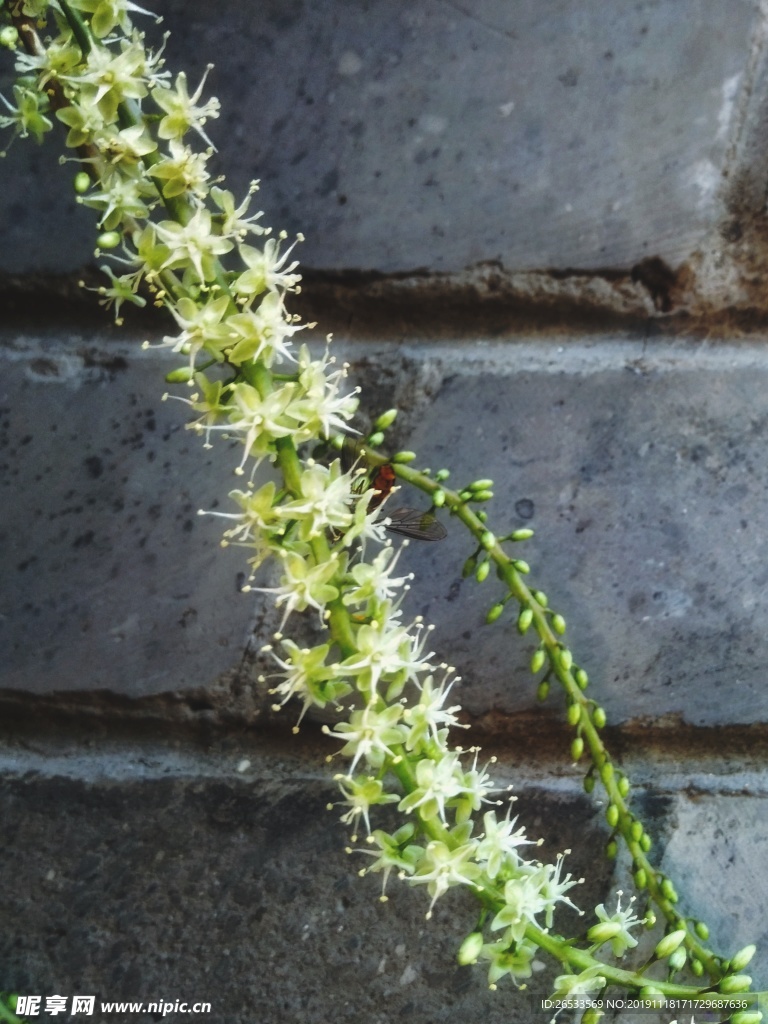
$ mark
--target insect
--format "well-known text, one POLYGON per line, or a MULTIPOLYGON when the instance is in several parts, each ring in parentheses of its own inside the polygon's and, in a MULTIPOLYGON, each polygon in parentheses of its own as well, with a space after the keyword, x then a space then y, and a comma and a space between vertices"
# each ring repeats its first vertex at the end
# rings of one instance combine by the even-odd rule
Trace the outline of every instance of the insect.
MULTIPOLYGON (((411 539, 426 541, 438 541, 446 538, 447 532, 445 528, 430 511, 421 511, 401 506, 389 512, 380 521, 387 520, 385 527, 388 531, 399 534, 411 539)), ((391 465, 385 464, 378 468, 371 482, 372 493, 368 507, 369 511, 375 511, 389 495, 396 481, 396 475, 391 465)))

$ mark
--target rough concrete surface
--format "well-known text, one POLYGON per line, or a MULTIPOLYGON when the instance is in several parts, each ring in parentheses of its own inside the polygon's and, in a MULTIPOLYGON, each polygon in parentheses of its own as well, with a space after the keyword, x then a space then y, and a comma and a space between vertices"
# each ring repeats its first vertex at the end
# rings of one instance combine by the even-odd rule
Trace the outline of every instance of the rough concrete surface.
MULTIPOLYGON (((307 235, 303 261, 312 267, 455 270, 490 258, 515 268, 628 267, 651 255, 674 265, 688 258, 721 215, 719 190, 749 60, 749 40, 758 5, 752 0, 680 0, 626 5, 594 0, 569 5, 553 0, 455 2, 372 0, 359 4, 271 0, 258 6, 240 0, 226 4, 161 2, 153 5, 173 33, 167 51, 169 69, 187 68, 192 83, 210 60, 218 62, 208 88, 223 101, 223 116, 208 127, 220 152, 218 166, 238 190, 259 177, 267 223, 307 235)), ((56 142, 43 149, 17 144, 4 164, 0 227, 5 243, 0 263, 7 270, 73 270, 91 258, 91 216, 73 209, 68 166, 54 171, 56 142), (28 201, 45 181, 42 201, 28 201)))

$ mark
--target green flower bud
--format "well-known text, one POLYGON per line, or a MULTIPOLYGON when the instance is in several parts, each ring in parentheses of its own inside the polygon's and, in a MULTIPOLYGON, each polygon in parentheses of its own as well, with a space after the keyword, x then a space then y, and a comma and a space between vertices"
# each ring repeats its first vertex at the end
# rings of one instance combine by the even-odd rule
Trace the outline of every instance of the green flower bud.
POLYGON ((514 568, 521 574, 526 575, 530 573, 530 566, 526 561, 522 560, 514 560, 513 563, 514 568))
POLYGON ((517 542, 527 540, 534 536, 534 531, 529 528, 522 528, 514 531, 510 536, 510 540, 517 542))
POLYGON ((556 613, 552 618, 552 630, 559 635, 563 635, 566 630, 566 622, 562 615, 556 613))
POLYGON ((537 590, 538 591, 534 591, 533 596, 537 602, 542 608, 546 608, 548 605, 548 598, 545 592, 537 590))
POLYGON ((593 710, 592 720, 596 728, 601 729, 605 727, 606 723, 606 715, 604 709, 599 706, 593 710))
POLYGON ((611 828, 614 828, 618 825, 620 816, 619 808, 615 804, 610 803, 606 811, 605 816, 606 821, 611 828))
POLYGON ((576 670, 574 677, 577 684, 582 691, 586 689, 589 680, 586 671, 580 668, 576 670))
POLYGON ((541 702, 546 700, 550 691, 550 685, 549 681, 545 679, 540 682, 537 688, 537 699, 541 702))
POLYGON ((641 868, 635 871, 633 876, 635 884, 638 890, 642 890, 646 888, 648 883, 647 874, 645 868, 641 868))
POLYGON ((491 531, 485 531, 480 539, 481 546, 486 550, 490 550, 496 545, 496 539, 494 535, 491 531))
POLYGON ((89 189, 91 185, 91 179, 87 172, 83 171, 79 171, 75 176, 73 180, 74 191, 79 195, 85 194, 89 189))
POLYGON ((704 921, 697 921, 694 926, 694 930, 698 938, 706 942, 709 938, 710 932, 708 927, 704 921))
POLYGON ((472 492, 472 500, 476 502, 484 502, 492 499, 494 495, 492 490, 483 490, 481 491, 476 491, 472 492))
POLYGON ((488 612, 485 620, 486 624, 491 624, 499 619, 504 609, 504 605, 501 601, 492 606, 488 612))
POLYGON ((643 827, 641 822, 636 820, 632 822, 630 829, 630 836, 635 842, 639 842, 640 839, 643 833, 643 827))
POLYGON ((756 946, 753 944, 749 944, 739 951, 732 957, 730 965, 731 970, 737 973, 743 970, 751 961, 756 951, 756 946))
POLYGON ((493 487, 493 480, 488 478, 483 478, 468 485, 467 489, 474 492, 487 490, 493 487))
POLYGON ((479 582, 483 582, 488 576, 490 568, 490 564, 487 559, 478 565, 475 574, 476 580, 479 582))
POLYGON ((662 894, 670 903, 678 903, 678 896, 672 882, 668 878, 664 878, 661 884, 660 889, 662 894))
POLYGON ((606 844, 605 851, 606 857, 610 860, 615 860, 617 855, 618 849, 618 845, 615 839, 610 839, 606 844))
POLYGON ((533 619, 533 612, 530 606, 522 609, 518 617, 517 624, 518 631, 523 635, 525 634, 530 627, 533 619))
POLYGON ((664 936, 657 944, 654 951, 655 955, 658 959, 665 959, 683 942, 686 936, 686 929, 677 929, 664 936))
POLYGON ((758 1024, 764 1018, 760 1010, 748 1010, 746 1011, 737 1011, 729 1017, 730 1024, 758 1024))
POLYGON ((666 1004, 666 996, 659 990, 651 985, 642 987, 638 993, 638 997, 643 1000, 652 1003, 655 1008, 663 1008, 666 1004))
POLYGON ((567 648, 562 648, 558 654, 558 660, 561 667, 565 672, 569 671, 573 663, 573 656, 571 651, 567 648))
POLYGON ((670 970, 675 971, 680 971, 685 965, 687 958, 687 953, 685 946, 681 945, 669 956, 668 961, 670 970))
POLYGON ((117 231, 107 231, 102 233, 97 238, 96 243, 99 249, 111 249, 117 247, 120 243, 122 235, 117 231))
POLYGON ((582 737, 579 736, 574 738, 571 744, 571 756, 573 761, 578 761, 582 757, 584 750, 584 741, 582 737))
POLYGON ((165 381, 170 384, 181 383, 185 383, 192 379, 193 373, 188 366, 184 367, 181 367, 169 372, 165 376, 165 381))
POLYGON ((546 658, 546 653, 542 648, 538 648, 532 656, 530 664, 530 670, 533 674, 537 674, 545 664, 546 658))
POLYGON ((438 483, 446 480, 450 477, 450 472, 447 468, 442 468, 435 473, 435 479, 438 483))
POLYGON ((395 408, 390 408, 390 409, 381 414, 374 422, 373 426, 375 431, 383 431, 389 428, 395 420, 398 414, 398 410, 395 408))
POLYGON ((471 491, 463 490, 459 491, 459 497, 462 502, 466 502, 472 499, 473 496, 471 491))
POLYGON ((473 555, 468 558, 465 562, 462 569, 462 577, 466 579, 475 572, 477 565, 477 557, 473 555))
POLYGON ((368 436, 366 443, 369 447, 374 448, 381 446, 384 442, 385 437, 383 432, 377 431, 368 436))
POLYGON ((594 790, 595 782, 594 776, 592 774, 588 774, 584 779, 583 786, 584 790, 587 794, 591 794, 594 790))
POLYGON ((460 965, 475 964, 484 943, 484 939, 481 932, 473 932, 465 938, 461 945, 457 954, 457 959, 460 965))
POLYGON ((0 45, 12 50, 16 48, 18 41, 18 30, 13 26, 8 25, 0 29, 0 45))
POLYGON ((752 976, 741 974, 734 974, 721 979, 718 986, 718 990, 724 994, 731 994, 750 990, 752 983, 752 976))
POLYGON ((581 718, 581 707, 578 703, 573 703, 568 706, 567 713, 567 717, 568 723, 571 727, 575 727, 579 722, 581 718))
POLYGON ((487 512, 483 510, 479 510, 475 513, 477 518, 481 523, 485 523, 487 519, 487 512))
POLYGON ((603 783, 606 785, 613 779, 614 771, 613 765, 609 762, 605 762, 600 769, 600 777, 603 783))
POLYGON ((644 832, 639 842, 640 847, 643 852, 647 854, 651 850, 652 846, 652 839, 648 834, 644 832))
POLYGON ((394 463, 404 464, 413 462, 417 457, 415 452, 409 450, 405 450, 394 454, 391 461, 394 463))
POLYGON ((435 507, 440 507, 444 506, 446 498, 445 490, 438 489, 433 492, 432 497, 432 502, 435 507))
POLYGON ((617 780, 617 787, 620 794, 623 798, 627 797, 630 791, 630 783, 627 777, 622 774, 617 780))
POLYGON ((655 912, 649 908, 646 912, 646 914, 643 920, 643 923, 647 930, 651 930, 655 926, 657 918, 655 912))
POLYGON ((704 973, 704 967, 701 961, 695 958, 690 961, 690 968, 692 973, 697 977, 702 977, 704 973))

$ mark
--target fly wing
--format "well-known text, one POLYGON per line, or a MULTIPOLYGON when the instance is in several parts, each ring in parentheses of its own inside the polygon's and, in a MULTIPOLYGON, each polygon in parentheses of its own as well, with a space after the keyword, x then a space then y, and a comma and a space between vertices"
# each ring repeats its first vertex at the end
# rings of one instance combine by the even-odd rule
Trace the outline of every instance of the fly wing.
POLYGON ((431 513, 404 507, 387 512, 386 516, 381 520, 389 531, 400 534, 412 539, 427 541, 439 541, 447 537, 447 530, 431 513))

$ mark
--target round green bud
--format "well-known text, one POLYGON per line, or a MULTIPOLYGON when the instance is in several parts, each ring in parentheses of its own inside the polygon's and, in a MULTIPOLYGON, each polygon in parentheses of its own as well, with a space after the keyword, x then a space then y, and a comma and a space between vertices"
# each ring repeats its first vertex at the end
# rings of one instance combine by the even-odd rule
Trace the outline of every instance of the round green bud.
POLYGON ((530 566, 526 561, 522 560, 514 560, 513 563, 515 569, 521 574, 526 575, 530 573, 530 566))
POLYGON ((565 672, 569 671, 573 663, 573 656, 571 651, 567 648, 564 648, 559 651, 558 660, 561 667, 565 672))
POLYGON ((687 958, 687 953, 685 946, 681 945, 668 957, 669 969, 676 972, 681 970, 685 965, 687 958))
POLYGON ((571 756, 573 761, 578 761, 582 757, 584 750, 584 741, 582 737, 579 736, 574 738, 571 744, 571 756))
POLYGON ((739 951, 732 957, 730 966, 731 970, 738 973, 750 963, 756 951, 756 946, 753 944, 749 944, 739 951))
POLYGON ((473 555, 468 558, 465 562, 462 569, 462 577, 466 579, 475 572, 477 565, 477 558, 473 555))
POLYGON ((477 518, 481 523, 485 523, 487 519, 487 512, 483 510, 479 510, 475 513, 477 518))
POLYGON ((482 535, 480 539, 481 546, 486 550, 490 550, 496 545, 496 539, 494 535, 491 531, 485 531, 482 535))
POLYGON ((544 665, 546 661, 546 653, 542 648, 538 648, 532 656, 530 664, 530 671, 534 674, 538 673, 544 665))
POLYGON ((580 668, 575 671, 574 677, 577 684, 581 690, 585 690, 589 681, 586 671, 580 668))
POLYGON ((475 964, 485 941, 481 932, 473 932, 465 938, 461 945, 457 954, 457 959, 460 965, 475 964))
POLYGON ((600 777, 603 783, 606 785, 614 778, 614 770, 613 765, 609 762, 605 762, 600 769, 600 777))
POLYGON ((475 492, 488 490, 493 487, 493 480, 489 478, 484 478, 468 484, 467 490, 475 492))
POLYGON ((661 884, 660 889, 662 894, 670 903, 678 903, 678 896, 672 882, 668 878, 664 878, 661 884))
POLYGON ((377 431, 368 436, 366 443, 369 447, 374 448, 381 446, 384 442, 385 437, 383 432, 377 431))
POLYGON ((470 500, 473 496, 471 492, 465 489, 460 491, 459 492, 459 497, 462 502, 466 502, 470 500))
POLYGON ((169 372, 165 376, 165 381, 170 384, 181 383, 185 383, 192 379, 193 373, 188 366, 184 367, 181 367, 169 372))
POLYGON ((744 1011, 737 1011, 729 1017, 730 1024, 759 1024, 763 1018, 762 1012, 758 1010, 748 1010, 744 1011))
POLYGON ((584 791, 588 794, 591 794, 594 790, 595 782, 594 775, 590 774, 585 776, 583 784, 584 791))
POLYGON ((643 827, 641 822, 634 820, 630 827, 630 836, 635 842, 639 842, 640 839, 643 833, 643 827))
POLYGON ((490 568, 490 562, 486 559, 478 565, 475 573, 475 577, 478 582, 483 582, 488 576, 490 568))
POLYGON ((744 974, 734 974, 721 979, 718 986, 718 990, 724 994, 731 994, 750 990, 752 983, 752 977, 744 974))
POLYGON ((627 797, 630 791, 630 783, 627 777, 621 774, 617 781, 617 786, 619 793, 623 798, 627 797))
POLYGON ((533 610, 529 607, 525 607, 521 611, 518 617, 517 624, 517 628, 521 635, 524 635, 530 627, 533 620, 533 610))
POLYGON ((435 479, 438 483, 444 481, 448 479, 450 475, 450 471, 445 468, 440 468, 435 474, 435 479))
POLYGON ((18 31, 14 26, 8 25, 0 29, 0 45, 12 50, 16 48, 18 41, 18 31))
POLYGON ((492 606, 488 612, 485 620, 486 624, 491 624, 499 619, 504 609, 504 604, 500 602, 492 606))
POLYGON ((697 937, 703 941, 707 941, 709 938, 710 932, 708 927, 704 921, 697 921, 694 926, 694 930, 697 937))
POLYGON ((99 249, 111 249, 117 247, 120 243, 122 235, 117 231, 107 231, 102 233, 98 236, 96 242, 99 249))
POLYGON ((548 697, 550 690, 550 685, 549 681, 545 679, 540 682, 537 688, 537 698, 540 702, 544 702, 548 697))
POLYGON ((647 871, 643 868, 641 868, 635 871, 633 876, 635 885, 638 890, 642 890, 646 888, 648 884, 647 871))
POLYGON ((79 171, 75 176, 73 180, 73 185, 75 192, 79 195, 85 194, 90 189, 91 183, 91 179, 87 172, 83 171, 79 171))
POLYGON ((664 936, 657 944, 654 951, 655 955, 658 959, 665 959, 683 942, 686 936, 686 929, 677 929, 664 936))
POLYGON ((581 718, 581 707, 578 703, 573 703, 568 706, 567 713, 567 719, 570 726, 575 727, 579 722, 581 718))
POLYGON ((432 502, 435 507, 440 507, 444 506, 446 498, 445 491, 439 488, 433 492, 432 497, 432 502))
POLYGON ((654 987, 649 985, 644 987, 639 990, 638 997, 645 1002, 650 1002, 656 1008, 663 1008, 666 1004, 666 997, 664 993, 654 987))
POLYGON ((618 825, 620 816, 619 808, 614 804, 610 802, 605 814, 605 818, 608 825, 612 828, 614 828, 618 825))
POLYGON ((398 414, 398 410, 395 408, 390 408, 375 419, 373 426, 375 431, 383 431, 389 428, 395 420, 398 414))
POLYGON ((704 973, 704 968, 703 964, 699 959, 693 958, 690 962, 690 968, 695 977, 702 977, 704 973))
POLYGON ((606 715, 604 709, 599 706, 593 710, 592 720, 596 728, 601 729, 605 727, 606 723, 606 715))
POLYGON ((493 491, 489 490, 484 490, 480 491, 476 491, 472 493, 472 500, 476 502, 484 502, 490 500, 494 497, 493 491))
POLYGON ((394 454, 392 458, 392 463, 404 464, 413 462, 417 457, 415 452, 409 450, 405 450, 394 454))
POLYGON ((610 860, 616 859, 618 851, 618 845, 615 839, 610 839, 606 844, 605 851, 606 857, 610 860))
POLYGON ((562 636, 566 630, 566 622, 562 615, 556 613, 552 618, 552 627, 555 633, 562 636))
POLYGON ((548 598, 545 592, 538 590, 533 592, 533 596, 537 602, 542 608, 546 608, 548 605, 548 598))
POLYGON ((651 849, 653 844, 651 838, 648 834, 644 832, 639 842, 640 847, 643 852, 647 854, 651 849))
POLYGON ((514 531, 510 536, 510 539, 515 542, 524 541, 534 536, 534 530, 527 528, 523 528, 514 531))

